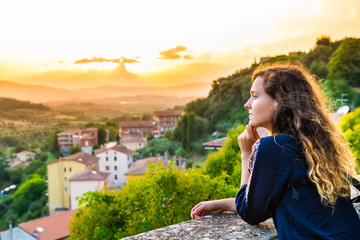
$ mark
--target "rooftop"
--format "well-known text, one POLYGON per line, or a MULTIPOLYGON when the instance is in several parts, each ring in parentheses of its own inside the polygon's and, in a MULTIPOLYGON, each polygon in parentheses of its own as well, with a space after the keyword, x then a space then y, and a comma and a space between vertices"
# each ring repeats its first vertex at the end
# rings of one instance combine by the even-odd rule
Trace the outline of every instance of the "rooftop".
POLYGON ((133 151, 126 148, 122 147, 118 145, 113 146, 115 147, 110 148, 110 149, 115 151, 124 153, 125 154, 132 154, 133 151))
POLYGON ((120 127, 153 127, 154 125, 152 121, 122 121, 124 122, 120 122, 120 127))
POLYGON ((128 135, 130 136, 121 136, 120 138, 120 142, 123 143, 141 142, 146 142, 146 138, 139 136, 134 136, 128 135))
POLYGON ((90 164, 99 160, 99 158, 95 156, 83 152, 79 152, 72 155, 58 159, 48 164, 48 165, 51 164, 59 162, 60 160, 63 161, 73 161, 80 162, 86 165, 90 165, 90 164))
POLYGON ((69 228, 69 223, 72 219, 72 217, 76 210, 72 210, 64 212, 55 215, 44 217, 23 223, 22 223, 17 226, 32 235, 37 233, 37 238, 41 240, 46 240, 61 239, 69 236, 70 233, 69 228))
POLYGON ((86 172, 82 172, 77 174, 69 179, 69 181, 87 181, 106 180, 110 174, 109 172, 102 172, 92 171, 88 171, 86 172))
POLYGON ((182 111, 155 111, 154 114, 158 116, 180 116, 182 115, 182 111))
POLYGON ((125 172, 125 175, 141 175, 145 174, 148 169, 148 168, 147 164, 151 163, 158 164, 163 164, 165 168, 167 165, 163 160, 158 158, 159 157, 152 157, 150 158, 140 159, 134 162, 132 166, 129 168, 127 172, 125 172))
POLYGON ((27 155, 33 156, 37 155, 33 152, 27 151, 23 151, 13 154, 16 155, 27 155))

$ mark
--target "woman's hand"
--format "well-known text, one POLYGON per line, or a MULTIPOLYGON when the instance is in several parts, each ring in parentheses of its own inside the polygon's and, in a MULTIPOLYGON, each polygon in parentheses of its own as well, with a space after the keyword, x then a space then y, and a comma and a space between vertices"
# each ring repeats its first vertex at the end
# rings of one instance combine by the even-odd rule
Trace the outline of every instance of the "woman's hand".
POLYGON ((232 211, 236 212, 235 202, 235 198, 227 198, 229 199, 224 199, 211 201, 201 202, 194 207, 191 212, 191 217, 192 219, 202 217, 208 215, 219 213, 226 211, 232 211))
POLYGON ((246 125, 246 128, 237 138, 242 155, 242 156, 247 158, 250 156, 252 147, 256 140, 260 138, 256 130, 256 128, 250 125, 246 125))
POLYGON ((222 206, 220 205, 218 200, 214 201, 210 201, 202 202, 199 203, 192 209, 191 214, 192 219, 202 217, 204 216, 213 214, 223 212, 222 206))

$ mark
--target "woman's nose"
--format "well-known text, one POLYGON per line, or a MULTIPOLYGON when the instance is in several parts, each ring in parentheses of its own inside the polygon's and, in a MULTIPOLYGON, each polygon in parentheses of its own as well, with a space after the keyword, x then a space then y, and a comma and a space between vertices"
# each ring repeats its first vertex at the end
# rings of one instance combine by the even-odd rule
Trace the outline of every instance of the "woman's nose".
POLYGON ((251 109, 250 98, 244 105, 245 108, 247 109, 251 109))

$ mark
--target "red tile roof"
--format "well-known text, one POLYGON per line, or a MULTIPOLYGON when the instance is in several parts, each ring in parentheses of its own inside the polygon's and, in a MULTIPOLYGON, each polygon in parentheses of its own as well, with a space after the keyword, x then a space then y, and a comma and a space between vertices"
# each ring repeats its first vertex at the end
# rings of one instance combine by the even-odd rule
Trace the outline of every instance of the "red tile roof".
POLYGON ((62 132, 58 133, 58 135, 64 134, 68 134, 71 133, 76 134, 81 133, 81 130, 79 129, 68 129, 62 132))
POLYGON ((120 138, 120 142, 123 143, 130 143, 134 142, 139 143, 141 142, 142 143, 146 142, 146 138, 139 136, 133 136, 129 135, 131 136, 121 136, 120 138))
POLYGON ((37 155, 33 152, 27 151, 23 151, 13 154, 16 155, 27 155, 33 156, 37 155))
MULTIPOLYGON (((93 163, 94 162, 98 161, 100 158, 97 157, 83 152, 79 152, 72 155, 65 157, 61 158, 62 161, 74 161, 82 163, 86 165, 89 165, 93 163)), ((47 165, 52 164, 57 162, 61 159, 58 159, 54 161, 47 165)))
POLYGON ((93 150, 95 155, 100 154, 104 152, 107 152, 109 150, 106 148, 99 148, 101 149, 97 149, 93 150))
POLYGON ((158 116, 180 116, 182 115, 182 111, 155 111, 154 114, 158 116))
POLYGON ((86 181, 101 180, 105 180, 111 174, 108 172, 101 172, 93 171, 90 171, 86 172, 82 172, 77 174, 69 179, 69 181, 86 181))
POLYGON ((120 127, 153 127, 154 125, 152 121, 123 121, 125 122, 120 122, 120 127))
POLYGON ((202 144, 204 148, 205 147, 221 147, 223 146, 225 141, 228 138, 226 137, 218 139, 217 139, 206 142, 202 144))
POLYGON ((152 157, 150 158, 142 159, 135 161, 131 167, 129 168, 127 172, 125 172, 125 175, 141 175, 145 174, 148 169, 148 168, 147 164, 151 163, 158 164, 164 164, 164 167, 168 167, 168 165, 162 160, 160 160, 156 157, 152 157))
POLYGON ((131 154, 133 151, 126 148, 122 147, 118 145, 116 145, 110 149, 112 149, 112 150, 124 153, 125 154, 131 154))
POLYGON ((30 234, 30 235, 37 234, 39 240, 45 240, 62 239, 69 236, 70 234, 69 228, 69 224, 72 219, 73 215, 77 210, 71 210, 69 211, 63 212, 56 215, 44 217, 23 223, 22 223, 17 226, 30 234))

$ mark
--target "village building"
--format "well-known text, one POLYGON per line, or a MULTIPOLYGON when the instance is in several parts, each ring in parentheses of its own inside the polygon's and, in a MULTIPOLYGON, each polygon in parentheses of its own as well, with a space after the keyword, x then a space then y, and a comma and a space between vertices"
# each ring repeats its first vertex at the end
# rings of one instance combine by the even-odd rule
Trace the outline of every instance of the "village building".
POLYGON ((78 145, 81 147, 83 153, 84 152, 90 154, 92 154, 92 150, 94 145, 98 144, 98 129, 96 128, 86 128, 84 129, 69 129, 65 131, 58 133, 57 136, 59 146, 60 150, 64 155, 68 154, 71 147, 78 145))
POLYGON ((49 209, 50 215, 54 214, 58 211, 62 211, 65 209, 71 209, 70 192, 70 184, 69 179, 75 175, 80 172, 85 172, 94 170, 98 170, 98 164, 99 158, 95 156, 86 153, 81 152, 62 158, 60 158, 48 164, 47 165, 48 187, 48 193, 49 209))
POLYGON ((119 135, 120 139, 124 136, 138 136, 145 137, 149 134, 152 134, 154 126, 154 123, 151 121, 123 121, 119 123, 119 135))
POLYGON ((99 158, 99 171, 106 172, 110 173, 109 178, 109 188, 119 188, 126 184, 126 178, 125 173, 133 163, 133 159, 132 150, 127 149, 118 145, 115 146, 111 148, 96 149, 94 152, 95 156, 99 158))
POLYGON ((25 151, 21 151, 21 152, 13 154, 11 159, 7 159, 6 161, 8 164, 9 168, 20 167, 24 168, 28 167, 28 166, 33 159, 34 161, 36 154, 33 152, 25 151))
POLYGON ((174 130, 176 126, 178 121, 182 115, 182 111, 176 111, 170 110, 168 111, 155 111, 154 114, 154 119, 156 123, 156 125, 153 131, 154 138, 155 137, 159 137, 164 136, 165 132, 169 130, 174 130))
POLYGON ((90 171, 86 171, 88 172, 82 172, 77 174, 69 179, 71 194, 70 192, 71 204, 71 209, 77 209, 78 207, 79 200, 76 200, 76 197, 80 197, 85 193, 89 191, 99 191, 103 189, 108 187, 108 180, 110 173, 106 172, 90 171))
POLYGON ((120 145, 124 146, 124 147, 133 151, 137 149, 143 148, 147 146, 147 139, 146 137, 138 136, 122 136, 120 139, 120 145))

